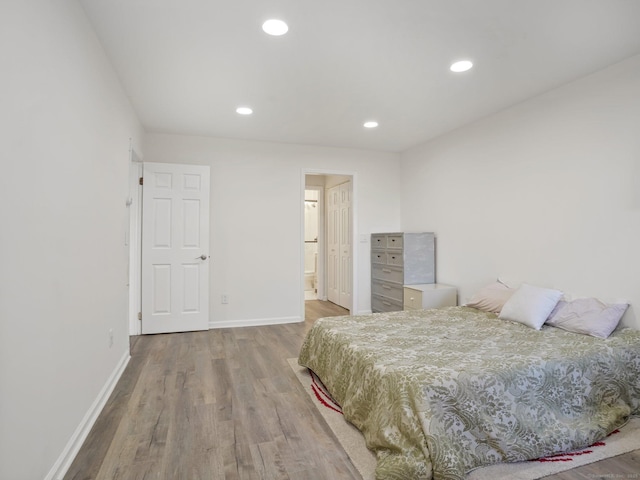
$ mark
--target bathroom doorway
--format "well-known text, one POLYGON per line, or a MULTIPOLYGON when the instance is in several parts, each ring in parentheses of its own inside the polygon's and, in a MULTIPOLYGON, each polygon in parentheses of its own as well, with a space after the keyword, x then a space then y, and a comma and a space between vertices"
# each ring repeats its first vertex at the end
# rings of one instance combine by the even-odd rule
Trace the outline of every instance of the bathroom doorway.
POLYGON ((304 225, 304 289, 305 301, 310 300, 316 300, 323 297, 324 292, 319 292, 319 265, 323 265, 319 260, 319 255, 321 251, 320 244, 324 244, 323 239, 324 221, 324 203, 323 186, 305 186, 304 225))

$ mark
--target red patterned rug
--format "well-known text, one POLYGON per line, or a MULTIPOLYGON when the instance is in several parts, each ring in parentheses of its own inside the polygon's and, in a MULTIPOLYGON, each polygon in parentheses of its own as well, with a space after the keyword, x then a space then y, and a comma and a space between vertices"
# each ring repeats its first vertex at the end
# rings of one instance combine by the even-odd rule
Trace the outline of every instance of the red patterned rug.
MULTIPOLYGON (((509 479, 532 480, 564 471, 635 450, 640 449, 640 418, 634 418, 620 429, 613 432, 605 439, 587 448, 577 451, 525 462, 492 465, 474 470, 467 475, 467 480, 505 480, 509 479)), ((320 380, 313 372, 297 365, 297 359, 289 359, 289 363, 300 381, 314 401, 314 404, 334 433, 358 470, 365 480, 374 479, 375 455, 365 447, 364 441, 359 431, 343 419, 341 406, 333 399, 320 380)), ((610 473, 616 476, 616 471, 610 473)), ((640 463, 637 470, 640 472, 640 463)))
POLYGON ((311 382, 310 386, 311 390, 314 394, 318 402, 323 406, 338 413, 342 414, 342 410, 340 406, 331 396, 325 387, 315 373, 307 368, 307 373, 309 374, 311 382))

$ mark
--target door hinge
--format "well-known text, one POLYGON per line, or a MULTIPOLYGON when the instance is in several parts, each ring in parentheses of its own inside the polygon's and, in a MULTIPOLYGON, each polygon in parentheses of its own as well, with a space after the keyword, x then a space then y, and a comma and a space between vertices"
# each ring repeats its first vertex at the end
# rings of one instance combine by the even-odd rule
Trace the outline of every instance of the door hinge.
POLYGON ((139 185, 143 185, 143 177, 140 177, 139 180, 139 185))
POLYGON ((141 322, 142 318, 142 312, 138 312, 138 320, 140 320, 141 322))

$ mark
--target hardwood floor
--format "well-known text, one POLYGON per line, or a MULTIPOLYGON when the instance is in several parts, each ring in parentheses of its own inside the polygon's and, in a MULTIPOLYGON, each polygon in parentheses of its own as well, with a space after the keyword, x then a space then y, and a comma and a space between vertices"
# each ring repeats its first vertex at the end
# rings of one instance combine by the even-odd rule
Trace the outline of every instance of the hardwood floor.
MULTIPOLYGON (((142 480, 293 479, 297 480, 354 479, 361 478, 288 366, 286 360, 297 355, 305 334, 315 320, 321 317, 349 314, 346 310, 328 302, 307 301, 305 323, 269 326, 211 330, 200 332, 131 337, 131 361, 68 472, 64 480, 142 480)), ((546 478, 558 480, 624 478, 640 478, 640 450, 546 478)))

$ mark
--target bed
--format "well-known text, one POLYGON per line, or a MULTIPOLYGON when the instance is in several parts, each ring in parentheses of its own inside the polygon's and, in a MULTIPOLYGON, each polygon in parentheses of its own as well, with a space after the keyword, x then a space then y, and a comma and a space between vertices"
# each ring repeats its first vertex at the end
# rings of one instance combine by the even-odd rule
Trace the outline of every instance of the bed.
POLYGON ((546 325, 537 330, 518 323, 500 319, 496 314, 468 307, 450 307, 438 310, 419 310, 326 318, 316 321, 303 342, 298 362, 315 373, 342 408, 345 418, 363 433, 368 448, 375 452, 377 459, 376 479, 462 479, 471 469, 495 463, 523 461, 586 447, 601 439, 640 413, 640 331, 619 329, 605 339, 574 333, 546 325))

